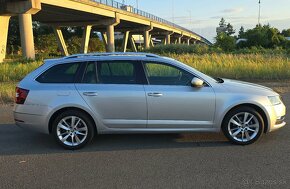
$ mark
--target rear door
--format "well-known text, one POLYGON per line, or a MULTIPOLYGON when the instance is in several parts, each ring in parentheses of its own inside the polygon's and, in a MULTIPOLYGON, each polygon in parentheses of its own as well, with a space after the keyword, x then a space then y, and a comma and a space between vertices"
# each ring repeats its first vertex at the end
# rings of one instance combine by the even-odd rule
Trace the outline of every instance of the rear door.
POLYGON ((137 61, 103 61, 98 63, 92 62, 88 63, 87 67, 83 76, 82 83, 76 84, 77 89, 83 98, 91 108, 99 117, 108 128, 145 128, 147 123, 147 109, 146 98, 143 84, 145 80, 144 72, 142 68, 142 63, 137 61))

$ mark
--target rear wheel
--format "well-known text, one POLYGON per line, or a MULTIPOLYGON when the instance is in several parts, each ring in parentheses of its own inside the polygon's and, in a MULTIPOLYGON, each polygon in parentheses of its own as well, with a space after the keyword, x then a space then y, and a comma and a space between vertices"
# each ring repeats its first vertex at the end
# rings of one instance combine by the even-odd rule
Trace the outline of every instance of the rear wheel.
POLYGON ((75 150, 75 149, 79 149, 83 147, 89 142, 91 141, 94 136, 94 126, 91 120, 85 113, 78 111, 73 110, 69 110, 60 114, 54 121, 53 124, 53 129, 52 129, 54 137, 58 143, 59 144, 66 149, 75 150))
POLYGON ((264 122, 261 115, 254 109, 249 107, 240 107, 238 108, 233 110, 227 114, 224 120, 222 125, 222 129, 224 134, 229 140, 235 144, 245 145, 254 143, 256 141, 260 138, 263 132, 264 128, 264 122))

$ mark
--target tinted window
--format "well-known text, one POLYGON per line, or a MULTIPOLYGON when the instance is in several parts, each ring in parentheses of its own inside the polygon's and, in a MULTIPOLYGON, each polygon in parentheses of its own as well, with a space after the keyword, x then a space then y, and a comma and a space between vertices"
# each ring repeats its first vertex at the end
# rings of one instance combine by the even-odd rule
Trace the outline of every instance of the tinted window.
POLYGON ((83 81, 83 83, 93 84, 97 83, 96 72, 95 63, 93 62, 89 63, 88 64, 86 70, 84 74, 83 81))
POLYGON ((192 74, 180 69, 173 66, 157 63, 145 63, 145 68, 147 75, 148 80, 150 85, 190 85, 191 81, 193 77, 192 74))
POLYGON ((46 71, 37 78, 36 80, 41 83, 74 83, 74 79, 80 64, 78 63, 68 63, 66 64, 62 64, 54 66, 46 71))
POLYGON ((112 62, 100 62, 99 61, 97 71, 98 69, 98 77, 99 83, 108 84, 140 84, 143 82, 140 78, 140 74, 137 74, 140 72, 140 68, 138 68, 142 65, 136 62, 126 61, 114 61, 112 62))

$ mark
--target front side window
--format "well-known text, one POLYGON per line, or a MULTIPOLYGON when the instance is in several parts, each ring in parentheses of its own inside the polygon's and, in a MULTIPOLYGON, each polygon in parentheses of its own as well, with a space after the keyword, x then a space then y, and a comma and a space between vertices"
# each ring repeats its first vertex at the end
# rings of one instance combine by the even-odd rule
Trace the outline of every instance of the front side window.
POLYGON ((37 81, 41 83, 74 83, 75 76, 80 65, 80 63, 65 63, 67 64, 62 64, 56 65, 52 67, 39 76, 36 80, 37 81))
POLYGON ((181 85, 186 86, 190 85, 193 75, 189 73, 186 71, 180 69, 173 66, 159 63, 151 62, 153 63, 147 62, 149 63, 145 63, 145 68, 148 80, 150 85, 181 85))
POLYGON ((140 78, 140 73, 139 75, 141 63, 134 62, 130 61, 109 61, 107 62, 98 62, 98 68, 97 66, 98 74, 98 79, 99 83, 106 84, 140 84, 143 82, 140 78))

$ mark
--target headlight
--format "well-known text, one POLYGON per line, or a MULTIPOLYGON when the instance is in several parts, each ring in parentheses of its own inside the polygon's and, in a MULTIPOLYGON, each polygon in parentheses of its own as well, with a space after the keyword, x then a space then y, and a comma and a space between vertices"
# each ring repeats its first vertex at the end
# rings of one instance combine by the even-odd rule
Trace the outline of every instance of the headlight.
POLYGON ((282 103, 281 98, 280 100, 280 96, 268 96, 268 98, 273 106, 276 105, 278 105, 282 103))

